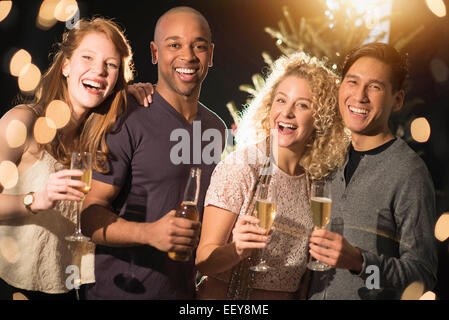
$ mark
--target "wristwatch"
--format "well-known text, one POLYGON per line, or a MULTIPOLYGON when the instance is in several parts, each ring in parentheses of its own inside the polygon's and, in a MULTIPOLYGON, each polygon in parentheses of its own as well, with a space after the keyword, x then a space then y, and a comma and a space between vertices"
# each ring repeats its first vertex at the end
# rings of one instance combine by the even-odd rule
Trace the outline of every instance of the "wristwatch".
POLYGON ((33 214, 34 214, 38 213, 34 211, 31 209, 31 206, 34 201, 34 192, 28 192, 30 193, 26 194, 23 200, 23 202, 27 210, 33 214))

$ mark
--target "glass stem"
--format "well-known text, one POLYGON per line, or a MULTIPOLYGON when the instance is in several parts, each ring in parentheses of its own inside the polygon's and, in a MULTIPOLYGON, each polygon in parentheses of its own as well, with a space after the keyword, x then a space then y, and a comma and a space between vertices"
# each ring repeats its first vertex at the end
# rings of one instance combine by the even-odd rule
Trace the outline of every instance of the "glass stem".
POLYGON ((76 216, 77 222, 77 233, 80 234, 81 234, 81 221, 80 216, 83 200, 79 200, 81 201, 76 201, 77 208, 76 213, 77 211, 77 218, 76 216))

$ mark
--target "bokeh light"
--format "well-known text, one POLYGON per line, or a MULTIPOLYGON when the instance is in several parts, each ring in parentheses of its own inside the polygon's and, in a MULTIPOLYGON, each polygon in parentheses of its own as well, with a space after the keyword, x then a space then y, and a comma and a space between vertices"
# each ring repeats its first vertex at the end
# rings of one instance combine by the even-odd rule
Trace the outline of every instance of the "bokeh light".
POLYGON ((435 227, 434 233, 436 238, 437 239, 442 242, 448 239, 449 237, 449 213, 445 213, 441 215, 436 224, 435 227))
POLYGON ((441 0, 426 0, 426 3, 429 9, 434 14, 438 17, 444 17, 446 14, 446 7, 443 1, 441 0))
POLYGON ((41 29, 46 30, 52 27, 57 21, 54 14, 56 6, 57 6, 60 1, 61 0, 44 0, 41 5, 39 11, 38 16, 36 22, 37 27, 41 29))
POLYGON ((415 119, 411 124, 410 131, 411 129, 411 135, 414 140, 421 143, 427 142, 429 140, 431 132, 431 128, 426 118, 422 117, 415 119))
POLYGON ((20 73, 18 81, 19 87, 21 91, 27 93, 27 92, 31 92, 36 88, 40 81, 41 77, 41 73, 38 67, 34 64, 30 63, 22 69, 21 73, 20 73))
POLYGON ((430 64, 430 68, 433 76, 436 81, 440 83, 443 82, 447 81, 449 76, 449 72, 447 64, 442 60, 438 58, 434 58, 431 62, 430 64))
POLYGON ((68 21, 69 20, 75 15, 78 10, 78 5, 76 0, 60 0, 58 4, 56 6, 54 12, 54 17, 58 20, 62 22, 68 21))
POLYGON ((11 10, 12 6, 12 1, 0 1, 0 22, 4 20, 9 14, 11 10))
POLYGON ((8 125, 6 131, 6 139, 9 146, 9 147, 13 148, 17 148, 21 146, 25 143, 27 135, 27 129, 24 123, 18 120, 14 119, 8 125))
POLYGON ((54 122, 56 129, 58 129, 62 128, 67 125, 69 121, 71 116, 71 112, 69 106, 64 102, 60 100, 54 100, 47 106, 46 113, 46 117, 50 119, 54 122))
POLYGON ((431 291, 428 291, 422 295, 419 300, 436 300, 436 294, 431 291))
POLYGON ((15 53, 11 59, 10 64, 10 71, 11 75, 18 77, 21 73, 22 69, 31 63, 32 59, 31 55, 25 50, 24 49, 20 49, 15 53))
POLYGON ((25 295, 20 292, 16 292, 12 294, 14 295, 13 296, 12 300, 21 301, 29 300, 25 295))
POLYGON ((17 166, 12 162, 7 160, 0 162, 0 183, 3 187, 5 189, 10 189, 15 187, 18 181, 19 175, 17 166))
POLYGON ((54 138, 56 134, 56 126, 52 119, 44 117, 41 117, 36 120, 34 127, 34 137, 36 141, 40 144, 46 144, 52 141, 54 138))
POLYGON ((14 238, 7 236, 3 236, 5 237, 0 238, 0 253, 3 257, 8 263, 14 264, 19 260, 20 256, 20 249, 18 245, 16 240, 14 238))
POLYGON ((413 282, 405 289, 401 297, 401 300, 419 300, 422 296, 424 292, 424 286, 422 283, 418 282, 413 282))

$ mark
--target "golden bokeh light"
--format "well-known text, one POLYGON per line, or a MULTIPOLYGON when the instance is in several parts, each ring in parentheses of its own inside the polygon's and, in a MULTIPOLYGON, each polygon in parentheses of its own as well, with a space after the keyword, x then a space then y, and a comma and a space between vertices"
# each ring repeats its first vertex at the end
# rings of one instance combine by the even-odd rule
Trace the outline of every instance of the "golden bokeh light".
POLYGON ((21 73, 22 69, 31 63, 32 59, 31 55, 25 50, 24 49, 20 49, 15 53, 11 59, 10 64, 10 71, 11 75, 18 77, 21 73))
POLYGON ((36 120, 36 122, 34 126, 34 137, 36 141, 40 144, 46 144, 52 141, 54 138, 56 134, 56 126, 52 119, 44 117, 41 117, 36 120))
POLYGON ((437 239, 442 242, 446 241, 449 237, 449 213, 445 213, 441 215, 436 224, 435 227, 434 233, 436 238, 437 239))
POLYGON ((7 160, 0 162, 0 183, 3 187, 5 189, 10 189, 15 187, 18 181, 19 175, 17 166, 12 162, 7 160))
POLYGON ((419 300, 436 300, 436 294, 431 291, 428 291, 422 295, 419 300))
POLYGON ((6 130, 6 139, 9 146, 9 147, 13 148, 17 148, 21 146, 25 143, 27 135, 27 129, 24 123, 18 120, 13 119, 9 124, 6 130))
POLYGON ((30 63, 22 69, 18 79, 19 89, 23 92, 31 92, 36 88, 40 81, 41 77, 41 73, 38 67, 34 64, 30 63))
POLYGON ((76 0, 60 0, 58 4, 56 6, 54 12, 54 17, 58 20, 62 22, 68 21, 69 20, 75 15, 78 10, 78 5, 76 0))
POLYGON ((3 236, 5 237, 0 238, 0 253, 3 257, 8 263, 14 264, 19 260, 20 256, 20 249, 18 245, 16 240, 14 238, 7 236, 3 236))
POLYGON ((431 128, 426 118, 422 117, 414 120, 411 124, 410 131, 411 129, 411 135, 414 140, 421 143, 427 142, 429 140, 431 132, 431 128))
POLYGON ((41 5, 39 11, 39 13, 37 18, 36 25, 41 29, 47 30, 48 29, 52 27, 57 21, 54 15, 55 9, 58 4, 61 0, 44 0, 41 5))
POLYGON ((428 7, 430 11, 438 17, 444 17, 446 14, 446 7, 443 1, 441 0, 426 0, 427 7, 428 7))
POLYGON ((56 128, 59 129, 65 126, 69 121, 71 116, 71 112, 69 106, 64 102, 60 100, 54 100, 47 106, 46 113, 46 117, 50 119, 54 122, 56 128))
POLYGON ((9 14, 11 10, 12 6, 12 1, 0 1, 0 22, 4 20, 9 14))
POLYGON ((25 295, 19 292, 15 292, 13 295, 13 296, 12 300, 21 301, 29 300, 25 295))
POLYGON ((405 289, 401 297, 401 300, 419 300, 422 296, 424 292, 424 286, 422 283, 418 282, 413 282, 405 289))

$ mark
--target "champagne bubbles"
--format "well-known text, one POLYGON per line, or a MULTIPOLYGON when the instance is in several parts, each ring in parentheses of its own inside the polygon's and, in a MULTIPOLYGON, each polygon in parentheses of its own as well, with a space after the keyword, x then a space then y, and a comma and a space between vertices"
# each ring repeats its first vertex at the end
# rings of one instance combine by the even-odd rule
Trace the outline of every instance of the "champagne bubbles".
POLYGON ((445 213, 441 215, 436 224, 435 227, 434 233, 436 238, 437 239, 442 242, 448 239, 449 237, 449 213, 445 213))
POLYGON ((11 10, 12 6, 12 1, 0 1, 0 22, 4 20, 9 14, 11 10))
POLYGON ((46 113, 46 118, 51 119, 53 122, 56 129, 58 129, 62 128, 67 125, 69 121, 71 116, 71 112, 69 106, 64 102, 60 100, 54 100, 47 106, 46 113))
POLYGON ((6 160, 0 163, 0 182, 1 186, 5 189, 9 189, 14 188, 17 184, 19 176, 18 169, 16 165, 13 162, 6 160))
POLYGON ((56 129, 57 131, 56 125, 52 119, 50 118, 45 117, 41 117, 36 120, 34 127, 34 136, 36 141, 40 144, 46 144, 52 141, 54 138, 56 134, 56 129))
POLYGON ((431 128, 426 118, 422 117, 414 120, 411 124, 410 131, 411 129, 411 135, 414 140, 420 143, 424 143, 428 141, 430 137, 431 132, 431 128))
POLYGON ((446 7, 443 1, 441 0, 426 0, 426 4, 430 11, 438 17, 440 18, 445 16, 446 14, 446 7))
POLYGON ((0 239, 0 253, 3 257, 8 263, 14 264, 19 260, 20 256, 20 249, 18 245, 16 240, 14 238, 7 236, 5 236, 0 239))
POLYGON ((25 143, 27 135, 27 129, 24 123, 18 120, 13 119, 8 125, 6 131, 6 140, 10 148, 17 148, 21 146, 25 143))

